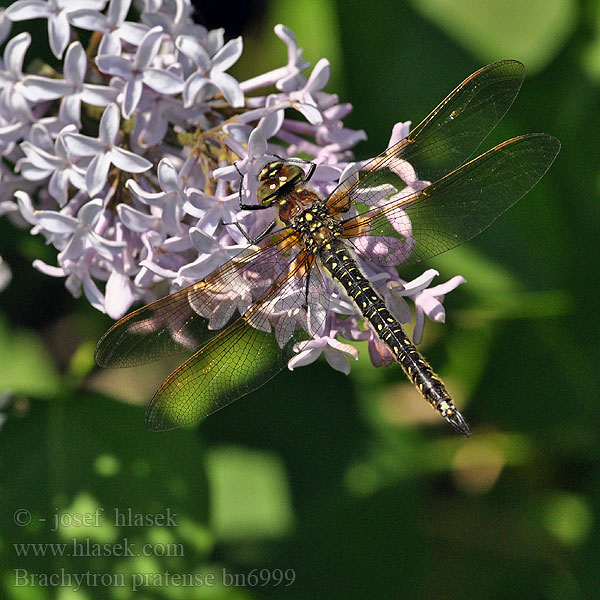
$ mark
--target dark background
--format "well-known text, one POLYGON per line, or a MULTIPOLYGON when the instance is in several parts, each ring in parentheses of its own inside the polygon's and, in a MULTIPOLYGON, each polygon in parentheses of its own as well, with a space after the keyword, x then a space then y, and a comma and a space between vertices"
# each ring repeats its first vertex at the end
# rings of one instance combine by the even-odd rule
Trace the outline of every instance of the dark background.
POLYGON ((106 583, 84 586, 86 598, 128 598, 131 574, 153 576, 135 598, 532 598, 563 599, 596 597, 598 590, 599 447, 598 442, 598 237, 599 231, 600 11, 598 3, 561 0, 495 1, 442 0, 361 2, 302 0, 291 2, 200 3, 204 23, 244 37, 245 54, 233 73, 241 80, 284 63, 286 50, 271 30, 280 21, 293 29, 310 62, 325 56, 333 63, 329 90, 356 107, 345 124, 366 130, 370 139, 355 149, 358 159, 375 155, 386 146, 394 122, 404 119, 418 123, 453 87, 478 68, 502 57, 522 60, 529 71, 519 98, 484 147, 525 132, 548 132, 560 138, 563 151, 539 185, 478 239, 427 264, 440 271, 440 282, 460 273, 469 281, 446 299, 447 324, 427 324, 421 349, 444 379, 475 431, 472 439, 461 439, 419 399, 398 367, 372 368, 365 347, 349 378, 332 370, 323 362, 281 376, 195 428, 158 435, 144 430, 144 406, 173 363, 119 372, 99 372, 92 365, 93 345, 111 322, 80 299, 71 299, 61 281, 42 276, 30 266, 35 257, 55 265, 55 253, 40 240, 0 220, 0 254, 13 268, 13 284, 0 295, 0 387, 15 393, 0 435, 0 550, 4 598, 53 598, 68 589, 15 584, 15 568, 31 574, 72 573, 123 574, 127 587, 109 589, 106 583), (104 556, 51 557, 19 556, 13 543, 71 543, 75 539, 110 545, 104 556), (296 573, 293 585, 224 586, 221 569, 238 576, 278 568, 296 573), (145 542, 164 554, 182 552, 170 544, 182 544, 184 556, 122 557, 113 546, 126 539, 139 550, 145 542), (218 585, 181 589, 164 572, 215 574, 218 585), (114 509, 151 515, 144 525, 114 525, 114 509), (100 506, 105 512, 98 526, 67 525, 71 516, 92 513, 100 506), (155 516, 169 510, 177 515, 175 527, 160 527, 155 516), (15 526, 14 513, 23 508, 32 514, 29 526, 15 526), (65 515, 58 531, 52 532, 54 514, 65 515))

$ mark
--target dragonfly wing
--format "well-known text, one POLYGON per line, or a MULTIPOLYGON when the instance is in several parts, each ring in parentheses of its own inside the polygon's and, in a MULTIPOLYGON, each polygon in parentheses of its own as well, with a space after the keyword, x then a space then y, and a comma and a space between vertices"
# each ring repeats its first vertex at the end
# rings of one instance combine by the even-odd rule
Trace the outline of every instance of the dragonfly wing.
POLYGON ((331 213, 347 210, 356 191, 361 188, 371 188, 387 183, 393 183, 398 191, 415 180, 436 181, 465 162, 476 150, 509 109, 518 93, 524 79, 524 65, 516 60, 504 60, 486 66, 471 75, 458 86, 417 126, 405 138, 389 148, 364 166, 358 179, 351 177, 340 183, 327 200, 331 213))
POLYGON ((203 280, 156 301, 127 315, 110 328, 98 342, 95 353, 96 364, 105 367, 130 367, 154 361, 162 357, 184 351, 193 351, 213 337, 217 331, 245 312, 251 304, 258 302, 268 293, 270 286, 279 279, 288 267, 288 262, 281 257, 287 253, 294 256, 295 236, 283 231, 276 243, 246 248, 203 280))
POLYGON ((407 197, 389 200, 372 207, 368 203, 357 205, 359 215, 345 220, 343 237, 351 238, 359 253, 376 263, 387 266, 405 265, 428 259, 461 244, 477 235, 532 188, 550 167, 561 146, 556 138, 543 134, 532 134, 515 138, 504 142, 420 191, 407 197))
POLYGON ((514 60, 504 60, 486 66, 471 75, 456 88, 416 127, 407 136, 409 143, 403 152, 402 158, 410 163, 421 180, 436 181, 465 162, 477 149, 509 109, 521 88, 525 73, 523 64, 514 60))
POLYGON ((146 415, 147 426, 154 431, 168 430, 198 421, 261 386, 279 372, 294 354, 294 344, 309 337, 297 321, 295 327, 289 327, 296 311, 304 302, 304 290, 299 289, 299 282, 304 282, 301 276, 310 268, 313 259, 303 255, 294 264, 284 278, 259 305, 255 305, 245 314, 213 338, 167 378, 150 403, 146 415))

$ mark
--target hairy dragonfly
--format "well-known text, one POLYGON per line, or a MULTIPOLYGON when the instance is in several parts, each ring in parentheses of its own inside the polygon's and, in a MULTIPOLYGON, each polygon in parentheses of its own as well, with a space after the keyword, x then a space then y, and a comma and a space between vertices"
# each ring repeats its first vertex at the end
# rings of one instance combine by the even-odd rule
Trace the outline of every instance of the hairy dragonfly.
POLYGON ((256 204, 244 205, 240 194, 241 209, 271 209, 274 213, 273 224, 256 241, 202 280, 121 318, 99 341, 95 356, 98 364, 107 367, 128 367, 143 364, 184 350, 196 352, 167 378, 148 406, 146 421, 149 428, 158 432, 195 422, 264 384, 287 364, 294 355, 294 346, 323 330, 334 285, 342 288, 383 344, 387 346, 421 394, 458 432, 468 436, 471 431, 439 378, 414 346, 367 277, 365 265, 402 266, 430 258, 473 238, 531 189, 549 168, 561 146, 556 138, 543 134, 524 135, 509 140, 473 159, 469 158, 510 107, 524 79, 524 65, 510 60, 489 64, 466 79, 403 139, 364 166, 356 175, 347 178, 326 198, 308 184, 315 165, 298 161, 272 160, 260 170, 256 204), (415 178, 424 183, 416 190, 406 184, 415 178))

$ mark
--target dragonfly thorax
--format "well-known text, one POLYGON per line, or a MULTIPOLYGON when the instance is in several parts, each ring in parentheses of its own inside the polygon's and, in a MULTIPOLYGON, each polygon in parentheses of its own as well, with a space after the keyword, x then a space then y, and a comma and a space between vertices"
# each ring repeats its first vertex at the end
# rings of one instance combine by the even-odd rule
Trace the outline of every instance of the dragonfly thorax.
POLYGON ((321 248, 342 235, 343 227, 341 222, 327 214, 327 208, 324 203, 320 202, 314 204, 296 216, 292 221, 291 225, 302 238, 302 244, 303 250, 314 255, 321 248))

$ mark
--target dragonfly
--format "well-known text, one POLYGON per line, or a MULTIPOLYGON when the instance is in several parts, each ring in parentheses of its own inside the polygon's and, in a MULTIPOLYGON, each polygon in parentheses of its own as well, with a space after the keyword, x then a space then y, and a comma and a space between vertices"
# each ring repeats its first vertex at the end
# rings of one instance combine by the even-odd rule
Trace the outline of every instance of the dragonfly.
POLYGON ((440 379, 413 344, 366 274, 365 263, 386 267, 402 267, 434 257, 476 236, 527 193, 547 171, 561 148, 558 139, 546 134, 527 134, 507 140, 473 159, 476 150, 511 106, 524 80, 524 65, 513 59, 486 65, 463 81, 405 138, 390 147, 343 181, 325 198, 309 182, 316 164, 275 157, 259 171, 256 202, 244 204, 240 187, 241 210, 274 210, 273 222, 262 235, 204 279, 130 313, 111 327, 99 341, 94 354, 97 364, 104 367, 132 367, 183 351, 195 352, 166 379, 147 407, 146 424, 153 431, 169 430, 198 421, 263 385, 288 364, 300 345, 323 327, 333 288, 341 288, 429 404, 458 432, 468 437, 472 431, 440 379), (408 188, 406 182, 416 176, 423 184, 417 189, 408 188))

